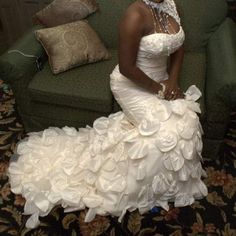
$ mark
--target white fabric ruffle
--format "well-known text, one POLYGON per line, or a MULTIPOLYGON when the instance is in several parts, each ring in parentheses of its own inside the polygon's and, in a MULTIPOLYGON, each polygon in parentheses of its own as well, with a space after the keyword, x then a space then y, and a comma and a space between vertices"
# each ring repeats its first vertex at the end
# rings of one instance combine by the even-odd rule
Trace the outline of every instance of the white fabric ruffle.
POLYGON ((119 216, 125 213, 124 206, 129 206, 126 210, 137 208, 142 212, 146 211, 157 205, 168 208, 168 201, 174 201, 176 206, 183 206, 193 203, 197 188, 199 196, 207 193, 205 185, 201 182, 202 168, 200 162, 200 155, 202 147, 201 134, 198 117, 192 110, 191 104, 195 104, 195 100, 199 98, 199 90, 193 85, 188 91, 188 100, 181 99, 168 102, 158 108, 158 114, 161 107, 165 109, 168 104, 169 118, 159 120, 158 117, 146 116, 137 128, 129 123, 124 113, 120 112, 113 114, 108 117, 101 117, 95 121, 93 127, 82 128, 78 131, 73 128, 65 127, 61 129, 57 128, 50 128, 38 133, 30 133, 28 138, 20 142, 17 147, 18 158, 14 157, 10 163, 9 174, 12 191, 17 194, 22 194, 26 199, 25 210, 24 214, 31 215, 27 222, 27 227, 32 228, 36 227, 39 223, 38 217, 47 215, 55 205, 60 204, 64 207, 66 212, 86 208, 90 209, 87 214, 86 221, 91 221, 97 213, 104 214, 110 213, 119 216), (157 170, 155 174, 146 170, 153 168, 153 159, 156 164, 157 170), (125 202, 119 201, 125 193, 125 202), (195 185, 194 189, 188 187, 190 183, 195 185), (159 154, 151 151, 156 149, 159 154))

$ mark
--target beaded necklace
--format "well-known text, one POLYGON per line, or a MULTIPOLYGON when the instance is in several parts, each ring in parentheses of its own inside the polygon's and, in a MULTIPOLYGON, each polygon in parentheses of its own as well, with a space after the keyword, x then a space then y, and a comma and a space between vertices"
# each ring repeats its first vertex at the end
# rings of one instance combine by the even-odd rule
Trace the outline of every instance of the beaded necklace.
POLYGON ((171 23, 170 24, 169 14, 165 11, 168 9, 169 9, 167 2, 169 0, 164 0, 164 1, 159 3, 148 0, 143 0, 144 3, 150 8, 154 23, 154 29, 156 33, 159 32, 163 32, 167 34, 169 34, 175 32, 175 31, 171 23), (158 31, 157 26, 157 24, 159 29, 158 31))

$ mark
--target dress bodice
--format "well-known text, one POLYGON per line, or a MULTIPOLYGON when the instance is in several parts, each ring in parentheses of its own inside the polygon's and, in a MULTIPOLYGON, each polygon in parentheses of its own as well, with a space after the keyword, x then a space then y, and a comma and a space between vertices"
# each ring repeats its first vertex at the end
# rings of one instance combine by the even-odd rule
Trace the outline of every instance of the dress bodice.
POLYGON ((167 75, 166 68, 167 70, 167 60, 168 56, 174 52, 183 44, 185 36, 184 32, 181 25, 177 33, 173 34, 159 33, 155 33, 148 35, 142 37, 140 42, 136 65, 144 71, 151 78, 157 81, 163 80, 167 75))

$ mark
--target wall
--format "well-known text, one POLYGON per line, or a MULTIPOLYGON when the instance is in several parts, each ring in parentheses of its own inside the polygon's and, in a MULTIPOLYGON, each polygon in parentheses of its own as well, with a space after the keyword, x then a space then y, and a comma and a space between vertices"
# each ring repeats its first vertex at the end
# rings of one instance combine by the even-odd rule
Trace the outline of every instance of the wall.
POLYGON ((0 0, 0 54, 5 50, 17 39, 32 25, 32 16, 38 11, 50 3, 51 0, 0 0))

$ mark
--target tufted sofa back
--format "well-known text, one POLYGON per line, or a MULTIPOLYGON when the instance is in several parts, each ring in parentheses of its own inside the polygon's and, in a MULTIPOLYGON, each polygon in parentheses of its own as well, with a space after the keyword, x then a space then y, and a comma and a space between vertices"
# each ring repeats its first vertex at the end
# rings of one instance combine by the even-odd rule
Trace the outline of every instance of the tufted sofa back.
MULTIPOLYGON (((224 19, 227 13, 227 5, 225 0, 175 0, 177 6, 181 17, 181 21, 185 32, 186 33, 185 48, 188 51, 198 51, 202 49, 206 44, 209 37, 210 37, 211 33, 215 31, 219 25, 224 19)), ((118 34, 118 29, 119 21, 127 6, 135 0, 97 0, 100 7, 100 11, 90 16, 88 19, 90 23, 96 30, 104 42, 107 47, 112 48, 117 48, 118 34)))

